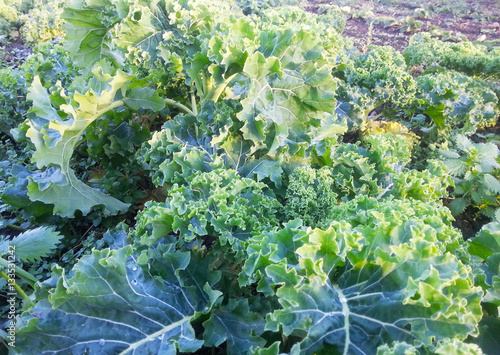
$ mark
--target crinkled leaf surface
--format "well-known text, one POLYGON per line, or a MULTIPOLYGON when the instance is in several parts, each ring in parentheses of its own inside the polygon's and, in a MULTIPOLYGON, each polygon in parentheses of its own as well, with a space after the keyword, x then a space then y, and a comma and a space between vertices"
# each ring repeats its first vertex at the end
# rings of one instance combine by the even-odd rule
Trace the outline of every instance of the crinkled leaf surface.
POLYGON ((73 56, 75 64, 88 70, 99 60, 106 58, 118 64, 123 64, 123 56, 114 48, 109 31, 120 19, 127 15, 123 11, 127 11, 123 2, 114 2, 118 8, 123 7, 122 11, 118 11, 110 6, 112 2, 105 0, 87 1, 86 7, 82 3, 72 2, 70 6, 67 6, 61 16, 65 21, 64 30, 66 34, 65 41, 65 45, 67 49, 73 56), (119 17, 119 12, 123 13, 119 17))
POLYGON ((127 88, 133 77, 119 70, 115 76, 95 72, 94 86, 101 89, 97 92, 90 90, 84 95, 74 94, 73 99, 79 107, 73 107, 67 96, 68 104, 60 105, 59 110, 53 106, 50 97, 38 78, 35 79, 29 93, 28 98, 34 102, 29 118, 29 128, 26 134, 37 148, 31 160, 41 169, 45 167, 45 171, 32 176, 28 185, 28 195, 31 199, 54 205, 54 212, 65 217, 72 217, 76 210, 80 210, 86 216, 94 206, 104 206, 104 215, 111 215, 126 211, 129 205, 104 194, 90 187, 79 181, 70 165, 71 158, 75 147, 87 127, 104 113, 128 102, 134 108, 141 106, 158 110, 164 107, 164 103, 152 90, 145 88, 134 88, 127 93, 127 88))
POLYGON ((500 306, 500 222, 492 222, 485 225, 469 243, 469 251, 471 255, 478 256, 480 260, 479 264, 474 266, 474 271, 476 274, 476 283, 480 285, 485 292, 483 303, 491 303, 497 307, 500 306))
MULTIPOLYGON (((39 301, 31 311, 31 316, 24 317, 25 326, 16 331, 16 348, 24 354, 115 354, 146 354, 175 353, 177 349, 184 352, 194 352, 204 343, 196 338, 190 322, 198 312, 208 312, 220 293, 214 293, 208 284, 203 285, 182 287, 175 275, 171 274, 168 279, 155 279, 130 256, 133 249, 129 246, 120 249, 96 251, 82 258, 75 267, 73 276, 68 277, 60 270, 56 287, 47 300, 39 301)), ((185 267, 189 262, 189 255, 183 254, 185 261, 178 264, 185 267)))
POLYGON ((451 229, 451 215, 444 208, 429 203, 398 201, 379 201, 375 199, 358 198, 337 208, 333 213, 335 222, 326 230, 305 230, 295 221, 290 222, 282 231, 266 233, 259 242, 255 237, 247 250, 249 255, 239 279, 242 284, 250 281, 257 282, 262 290, 274 289, 282 307, 267 318, 266 329, 276 331, 281 328, 285 334, 301 338, 291 349, 291 354, 314 354, 319 351, 349 354, 375 354, 378 346, 396 341, 403 341, 416 346, 432 346, 434 340, 452 338, 465 339, 468 335, 477 333, 477 325, 482 315, 481 306, 482 290, 473 286, 471 270, 447 250, 459 250, 460 246, 456 244, 460 234, 451 229))
POLYGON ((227 350, 229 354, 240 354, 247 353, 251 347, 264 346, 265 340, 259 336, 264 330, 265 322, 264 318, 250 311, 247 299, 230 299, 229 304, 221 309, 214 310, 211 315, 210 319, 202 324, 205 328, 204 337, 206 346, 217 346, 227 340, 227 350))
POLYGON ((315 278, 306 283, 296 276, 294 270, 288 270, 284 267, 268 267, 266 271, 274 281, 284 285, 278 290, 277 294, 284 309, 275 311, 268 321, 268 328, 275 330, 282 326, 285 334, 291 334, 300 330, 306 331, 307 335, 303 341, 294 346, 291 353, 312 354, 323 348, 332 347, 345 354, 373 354, 379 345, 397 340, 403 340, 410 343, 431 345, 433 337, 440 339, 458 337, 465 338, 469 332, 474 332, 475 321, 471 318, 472 314, 452 315, 454 307, 460 309, 460 298, 469 296, 476 299, 475 303, 477 308, 478 293, 458 280, 458 286, 452 287, 436 288, 432 286, 451 273, 457 265, 455 260, 450 256, 431 261, 439 265, 450 263, 439 271, 429 266, 429 262, 410 261, 396 265, 401 270, 395 269, 386 274, 380 267, 366 267, 361 270, 352 269, 342 275, 337 284, 328 280, 324 285, 319 278, 315 278), (433 304, 422 298, 433 299, 433 304), (455 287, 454 293, 448 292, 455 287))
POLYGON ((193 241, 201 246, 205 237, 214 238, 212 252, 219 248, 223 250, 222 254, 226 257, 234 253, 242 258, 242 245, 254 234, 270 228, 276 223, 275 213, 280 205, 273 196, 268 196, 269 192, 264 184, 238 176, 234 170, 219 169, 209 172, 196 172, 189 180, 189 185, 177 188, 171 191, 171 196, 163 203, 148 203, 144 211, 139 214, 136 233, 140 239, 140 243, 151 247, 161 238, 165 237, 172 231, 180 234, 182 240, 189 243, 193 241))
POLYGON ((261 48, 246 60, 243 72, 251 81, 247 97, 242 101, 243 109, 237 116, 244 124, 242 131, 245 139, 254 142, 253 152, 262 149, 271 157, 275 157, 282 152, 287 152, 291 155, 305 155, 305 151, 316 141, 335 138, 337 134, 345 132, 345 128, 341 125, 333 123, 332 116, 336 107, 335 93, 336 84, 322 58, 323 48, 307 32, 287 30, 281 33, 270 31, 261 33, 261 48))

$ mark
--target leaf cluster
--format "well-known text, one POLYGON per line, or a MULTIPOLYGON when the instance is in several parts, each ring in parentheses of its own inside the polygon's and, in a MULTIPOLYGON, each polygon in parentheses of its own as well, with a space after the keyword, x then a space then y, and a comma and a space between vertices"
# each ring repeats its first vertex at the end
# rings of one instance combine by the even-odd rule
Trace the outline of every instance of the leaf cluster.
POLYGON ((435 160, 430 160, 426 169, 422 171, 407 168, 410 157, 413 142, 403 135, 386 133, 380 133, 364 136, 364 145, 360 142, 354 144, 342 143, 336 146, 331 156, 331 160, 328 165, 317 170, 310 167, 301 167, 294 170, 289 177, 285 198, 285 204, 284 213, 287 219, 301 218, 306 226, 327 226, 333 218, 332 209, 341 201, 346 202, 360 195, 381 198, 391 196, 398 199, 413 199, 423 201, 436 201, 440 198, 447 196, 447 189, 453 182, 443 163, 435 160))
POLYGON ((474 79, 450 70, 442 72, 432 73, 419 76, 416 80, 418 88, 414 105, 416 114, 424 114, 429 117, 433 125, 424 129, 427 131, 435 129, 441 137, 449 135, 451 131, 467 135, 475 133, 477 129, 494 125, 500 112, 497 97, 485 82, 479 79, 474 79))
POLYGON ((242 251, 247 239, 276 225, 277 221, 275 215, 279 205, 272 193, 265 184, 239 176, 235 170, 216 169, 209 172, 195 172, 188 179, 188 183, 183 186, 174 185, 165 202, 159 202, 147 203, 145 209, 138 214, 135 235, 140 239, 140 243, 151 247, 161 239, 173 233, 179 236, 179 245, 187 245, 191 249, 209 249, 213 253, 219 253, 221 258, 234 259, 242 258, 242 251))
POLYGON ((337 66, 336 76, 341 80, 337 91, 338 99, 342 105, 338 111, 340 115, 349 119, 354 125, 359 126, 366 123, 369 114, 374 110, 381 107, 387 111, 390 106, 397 108, 406 107, 414 101, 417 85, 411 74, 403 56, 391 47, 385 46, 372 46, 367 53, 356 55, 352 58, 346 60, 337 66))
POLYGON ((455 181, 455 188, 451 195, 455 197, 450 204, 450 208, 454 215, 460 215, 469 205, 478 209, 480 213, 492 218, 496 210, 499 206, 500 182, 498 179, 500 165, 498 161, 499 149, 494 143, 474 143, 468 138, 458 134, 455 140, 455 146, 456 150, 440 150, 445 160, 444 162, 455 181))
POLYGON ((411 37, 408 47, 402 52, 408 64, 412 67, 422 65, 426 68, 438 66, 457 71, 465 74, 471 76, 493 77, 498 79, 500 74, 499 70, 500 64, 499 53, 498 48, 488 49, 485 45, 475 44, 467 41, 458 43, 446 42, 433 38, 428 33, 422 33, 411 37))

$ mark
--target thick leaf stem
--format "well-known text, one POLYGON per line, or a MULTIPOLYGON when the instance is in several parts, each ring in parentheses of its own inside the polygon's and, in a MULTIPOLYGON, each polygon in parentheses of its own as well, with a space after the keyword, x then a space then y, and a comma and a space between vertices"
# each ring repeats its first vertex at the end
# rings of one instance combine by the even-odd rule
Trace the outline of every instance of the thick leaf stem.
POLYGON ((108 106, 96 112, 96 113, 93 117, 93 119, 96 119, 103 115, 107 112, 111 110, 120 106, 125 105, 125 102, 121 100, 120 100, 112 103, 108 106))
POLYGON ((164 100, 167 105, 170 105, 176 107, 180 109, 186 113, 193 115, 196 115, 193 111, 184 105, 179 102, 175 101, 171 99, 165 98, 164 100))
POLYGON ((211 92, 212 86, 211 84, 210 86, 206 76, 204 72, 202 71, 201 73, 202 83, 204 90, 204 95, 208 95, 207 94, 210 90, 211 92))
MULTIPOLYGON (((19 286, 15 281, 14 281, 13 285, 19 294, 33 306, 34 305, 30 298, 28 296, 19 286)), ((4 279, 5 278, 10 285, 9 280, 10 279, 6 273, 2 271, 0 271, 0 277, 1 275, 4 279)))
POLYGON ((149 335, 143 339, 135 343, 131 344, 128 348, 118 354, 120 355, 124 355, 138 348, 142 345, 149 342, 154 339, 155 339, 160 336, 162 336, 166 333, 178 327, 180 327, 185 323, 189 322, 191 318, 191 317, 188 316, 183 318, 178 321, 168 325, 164 327, 158 331, 154 333, 149 335))
MULTIPOLYGON (((14 270, 16 275, 23 279, 25 281, 26 281, 33 289, 35 284, 38 280, 35 278, 29 273, 17 266, 16 265, 14 270)), ((9 262, 3 258, 0 257, 0 267, 2 267, 6 269, 8 268, 9 262)))
MULTIPOLYGON (((78 142, 78 138, 80 137, 84 130, 88 125, 89 124, 103 115, 107 112, 112 110, 120 106, 125 105, 125 103, 122 99, 118 101, 112 102, 111 104, 99 110, 88 120, 86 121, 90 122, 83 128, 81 130, 79 134, 75 136, 75 139, 72 139, 72 143, 73 151, 76 146, 77 146, 78 142)), ((71 170, 70 167, 70 160, 67 160, 61 167, 62 172, 67 176, 68 172, 71 170)))
POLYGON ((191 89, 191 102, 192 110, 195 116, 196 115, 198 114, 196 99, 196 97, 193 89, 191 89))
POLYGON ((347 303, 347 300, 341 289, 336 285, 332 284, 333 289, 336 291, 339 297, 340 302, 342 305, 342 311, 344 318, 344 322, 345 342, 343 355, 347 355, 349 350, 350 344, 350 312, 349 307, 347 303))
POLYGON ((227 78, 221 85, 217 86, 211 98, 209 98, 215 102, 217 102, 220 96, 231 81, 238 73, 235 73, 227 78))
POLYGON ((206 89, 201 81, 199 77, 195 77, 194 79, 194 83, 197 91, 198 91, 200 97, 205 97, 203 96, 207 93, 206 92, 205 88, 206 89))

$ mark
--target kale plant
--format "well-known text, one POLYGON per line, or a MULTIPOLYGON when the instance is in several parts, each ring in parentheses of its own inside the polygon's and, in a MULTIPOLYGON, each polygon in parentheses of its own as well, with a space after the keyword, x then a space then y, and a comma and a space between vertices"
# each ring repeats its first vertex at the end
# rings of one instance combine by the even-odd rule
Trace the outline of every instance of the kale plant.
POLYGON ((500 110, 495 93, 481 79, 473 79, 453 71, 445 71, 422 75, 416 79, 418 87, 414 104, 416 113, 424 114, 429 117, 432 122, 432 126, 423 127, 425 131, 436 130, 441 140, 452 131, 457 131, 462 134, 469 135, 475 133, 478 128, 491 126, 496 123, 500 110))
POLYGON ((441 154, 445 158, 444 162, 453 177, 455 181, 455 187, 452 193, 454 197, 450 203, 450 207, 454 215, 459 215, 469 206, 476 208, 480 213, 492 218, 496 209, 500 206, 499 202, 500 192, 499 170, 500 166, 498 159, 499 151, 497 146, 492 143, 474 143, 468 138, 458 134, 455 140, 455 150, 440 150, 441 154))
POLYGON ((500 78, 500 53, 498 48, 488 49, 486 46, 465 41, 466 42, 454 43, 446 42, 433 38, 428 33, 423 33, 413 36, 410 40, 409 46, 402 53, 410 67, 422 65, 426 68, 430 68, 439 66, 466 74, 470 76, 495 77, 500 78))

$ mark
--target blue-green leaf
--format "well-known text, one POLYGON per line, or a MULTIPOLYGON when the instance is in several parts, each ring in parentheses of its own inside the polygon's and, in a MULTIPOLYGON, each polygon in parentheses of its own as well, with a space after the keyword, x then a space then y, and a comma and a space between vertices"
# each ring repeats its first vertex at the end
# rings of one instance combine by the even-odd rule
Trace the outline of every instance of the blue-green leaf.
MULTIPOLYGON (((168 279, 157 280, 144 269, 130 256, 133 249, 129 246, 120 249, 96 251, 82 258, 75 267, 73 276, 69 277, 61 269, 55 269, 59 280, 48 300, 42 300, 30 311, 31 315, 23 318, 24 326, 16 330, 16 349, 27 355, 82 353, 99 354, 129 353, 133 354, 160 353, 175 353, 177 349, 182 352, 195 352, 204 342, 197 339, 190 322, 200 312, 207 312, 212 308, 213 300, 199 288, 191 286, 183 287, 172 273, 168 279)), ((203 289, 210 291, 208 284, 203 289)))

